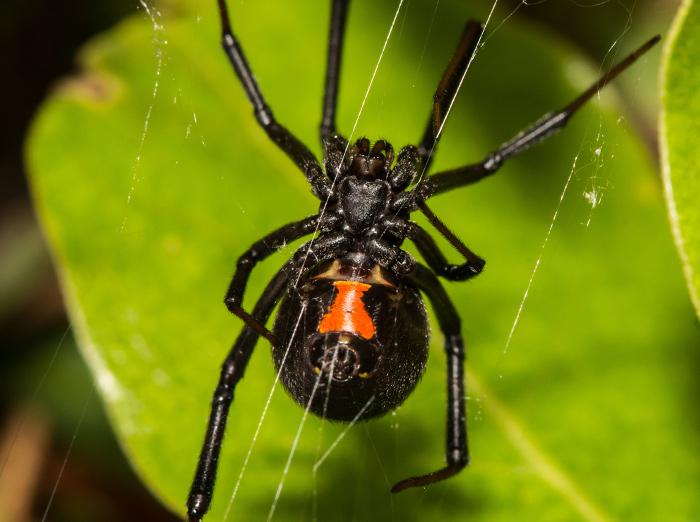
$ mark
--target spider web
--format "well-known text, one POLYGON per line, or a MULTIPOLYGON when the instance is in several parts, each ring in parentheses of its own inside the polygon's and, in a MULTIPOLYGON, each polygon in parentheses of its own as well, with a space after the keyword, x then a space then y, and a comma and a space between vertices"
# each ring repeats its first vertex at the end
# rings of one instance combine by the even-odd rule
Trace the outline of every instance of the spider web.
MULTIPOLYGON (((560 198, 549 225, 538 257, 536 261, 506 341, 503 353, 505 354, 511 342, 521 316, 524 306, 538 270, 546 247, 558 218, 562 203, 567 195, 574 174, 578 172, 577 163, 581 154, 581 149, 573 159, 570 172, 561 191, 560 198)), ((357 421, 357 416, 330 444, 327 450, 321 454, 324 424, 319 424, 318 430, 315 462, 312 468, 313 484, 311 520, 318 520, 318 493, 317 489, 318 471, 323 462, 327 459, 357 421)), ((404 4, 403 0, 400 0, 397 7, 384 43, 381 49, 366 90, 348 137, 348 144, 352 143, 356 135, 357 128, 376 78, 398 17, 404 4)), ((267 521, 272 520, 285 483, 296 448, 307 418, 309 408, 317 389, 321 377, 320 374, 306 408, 300 421, 281 477, 277 487, 275 496, 269 511, 267 521)), ((593 211, 600 202, 598 179, 598 173, 600 169, 602 142, 604 141, 602 119, 599 118, 598 126, 595 138, 596 145, 594 162, 597 166, 595 175, 590 178, 591 189, 585 192, 584 196, 591 206, 586 225, 590 225, 593 211)), ((496 0, 491 6, 485 22, 485 32, 488 32, 492 17, 498 4, 498 0, 496 0)), ((372 444, 386 482, 390 484, 388 477, 381 464, 382 458, 376 450, 376 447, 372 444)), ((243 470, 227 508, 227 517, 239 486, 243 474, 243 470)), ((629 23, 620 36, 610 47, 608 54, 611 54, 616 47, 619 40, 629 28, 629 23)), ((506 15, 497 28, 498 30, 511 17, 520 6, 506 15)), ((442 133, 447 121, 447 117, 438 131, 439 137, 442 133)), ((453 99, 448 107, 447 116, 451 112, 455 100, 453 99)), ((264 418, 264 412, 256 430, 256 437, 264 418)), ((327 384, 327 395, 331 392, 331 380, 327 384)), ((427 37, 421 55, 421 61, 427 44, 427 37)), ((371 441, 369 429, 365 426, 367 437, 371 441)), ((327 202, 322 206, 321 215, 325 212, 327 202)), ((434 13, 428 32, 432 29, 434 18, 434 13)), ((394 508, 392 503, 392 521, 395 516, 394 508)), ((466 76, 466 72, 460 81, 460 87, 466 76)), ((477 51, 470 62, 469 66, 477 55, 477 51)), ((251 450, 255 442, 255 436, 251 445, 251 450)), ((435 10, 436 12, 439 4, 436 3, 435 10)), ((270 394, 274 393, 274 384, 270 394)), ((631 23, 631 9, 629 19, 631 23)), ((250 455, 250 449, 246 461, 250 455)), ((431 156, 434 151, 430 151, 431 156)), ((396 426, 398 430, 398 422, 396 426)))
MULTIPOLYGON (((553 203, 551 219, 542 231, 539 251, 528 277, 523 282, 524 289, 513 316, 512 325, 504 332, 503 357, 507 356, 513 340, 517 337, 518 327, 527 314, 527 300, 536 283, 538 273, 545 263, 549 246, 558 222, 563 202, 568 198, 577 179, 583 179, 584 187, 579 196, 587 205, 587 210, 580 218, 582 230, 595 224, 595 212, 604 201, 606 192, 614 187, 605 169, 606 160, 614 154, 614 145, 607 141, 603 119, 600 113, 597 122, 582 137, 579 149, 573 157, 563 185, 553 203)), ((380 98, 390 98, 392 90, 406 85, 415 88, 428 53, 438 14, 447 7, 438 0, 432 3, 431 16, 422 36, 413 77, 406 79, 392 75, 391 65, 384 68, 382 62, 388 47, 403 35, 402 25, 412 8, 410 0, 398 0, 392 19, 386 21, 386 37, 377 53, 375 65, 350 131, 347 135, 349 144, 357 137, 370 94, 378 94, 380 98)), ((305 520, 320 520, 318 483, 320 471, 333 459, 336 449, 353 436, 365 465, 368 459, 374 459, 381 471, 382 479, 388 487, 396 478, 386 468, 396 464, 378 449, 373 434, 376 429, 373 424, 364 424, 358 429, 355 420, 337 432, 329 442, 325 441, 326 422, 317 422, 315 453, 311 469, 313 489, 309 493, 311 504, 309 515, 305 520)), ((159 95, 159 87, 167 58, 168 34, 162 14, 152 5, 144 0, 139 0, 140 5, 153 27, 153 51, 157 59, 151 99, 145 113, 131 173, 131 186, 126 196, 127 205, 121 230, 128 229, 129 206, 138 193, 141 160, 149 134, 154 105, 159 95)), ((235 484, 217 483, 217 496, 229 498, 224 519, 228 519, 245 478, 249 460, 256 458, 255 448, 280 377, 278 372, 262 404, 257 424, 235 484)), ((495 1, 488 4, 485 35, 473 60, 478 59, 491 38, 496 38, 517 12, 534 3, 522 2, 510 10, 495 1)), ((294 461, 295 451, 301 437, 310 436, 304 430, 309 410, 308 404, 291 433, 295 434, 275 491, 270 492, 271 499, 267 519, 274 521, 279 501, 284 498, 284 485, 294 461)), ((635 2, 629 8, 617 1, 628 13, 627 23, 610 46, 600 65, 600 71, 604 71, 615 61, 620 43, 632 24, 635 2)), ((400 429, 404 420, 401 408, 389 416, 386 424, 393 438, 411 434, 400 429)), ((467 396, 471 424, 485 422, 479 396, 467 396)), ((192 107, 192 120, 183 131, 187 138, 196 132, 202 144, 206 146, 206 137, 198 131, 197 112, 192 107)), ((79 434, 88 403, 87 399, 74 432, 74 436, 60 471, 68 465, 73 446, 79 434)), ((48 516, 54 495, 60 484, 60 474, 44 513, 44 520, 48 516)), ((389 499, 391 520, 400 520, 393 498, 389 499)), ((422 451, 430 451, 436 468, 442 460, 442 454, 423 448, 422 451)), ((416 115, 416 129, 421 128, 425 114, 419 111, 416 115)), ((447 117, 437 134, 441 134, 450 121, 447 117)), ((241 213, 245 212, 246 204, 236 201, 241 213)), ((382 110, 381 101, 372 105, 372 110, 382 110)), ((436 365, 431 365, 427 371, 441 371, 436 365)), ((345 59, 343 72, 347 73, 349 60, 345 59)), ((442 421, 431 428, 443 430, 442 421)), ((605 6, 610 0, 587 7, 605 6)), ((264 356, 258 347, 256 358, 264 356)), ((449 116, 457 99, 448 108, 449 116)), ((349 28, 351 32, 353 19, 351 14, 349 28)), ((466 74, 460 84, 470 79, 466 74)), ((314 390, 315 394, 320 381, 320 375, 314 390)), ((440 333, 436 331, 433 336, 440 339, 440 333)), ((245 390, 245 379, 239 387, 245 390)), ((344 104, 342 92, 339 105, 344 104)), ((357 490, 348 494, 361 495, 357 490)), ((174 105, 184 101, 173 100, 174 105)), ((326 393, 331 391, 329 381, 326 393)), ((349 513, 348 519, 356 518, 349 513)))

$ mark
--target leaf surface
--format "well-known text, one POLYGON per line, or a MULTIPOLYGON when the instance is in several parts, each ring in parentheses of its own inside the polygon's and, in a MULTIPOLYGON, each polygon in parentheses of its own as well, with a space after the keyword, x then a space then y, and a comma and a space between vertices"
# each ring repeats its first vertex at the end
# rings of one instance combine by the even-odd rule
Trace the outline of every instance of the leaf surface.
POLYGON ((683 4, 678 13, 665 48, 662 75, 662 112, 660 127, 664 186, 671 224, 685 273, 691 299, 700 318, 700 151, 697 146, 700 133, 700 101, 697 94, 700 90, 700 73, 697 66, 700 61, 700 9, 695 2, 688 0, 683 4))
MULTIPOLYGON (((700 337, 688 306, 664 217, 660 187, 647 151, 617 110, 612 87, 572 121, 569 129, 510 163, 492 180, 435 199, 431 208, 489 263, 483 275, 468 284, 445 284, 462 315, 468 347, 471 466, 456 478, 428 489, 389 495, 389 485, 406 476, 435 469, 443 463, 444 419, 444 361, 439 330, 434 325, 431 357, 423 381, 402 408, 381 420, 351 428, 314 474, 313 465, 342 434, 344 426, 307 418, 273 520, 691 520, 700 517, 696 371, 700 337), (505 343, 536 262, 539 266, 509 347, 505 343), (571 179, 545 249, 541 249, 569 175, 571 179)), ((173 510, 183 513, 220 364, 242 325, 220 304, 238 255, 263 234, 318 210, 302 176, 257 127, 248 104, 219 47, 216 13, 197 2, 159 20, 155 30, 146 16, 134 17, 88 45, 82 56, 83 74, 60 85, 38 116, 29 141, 28 156, 36 204, 60 274, 81 349, 95 377, 120 442, 145 483, 173 510)), ((411 4, 400 14, 366 102, 362 102, 394 12, 366 1, 352 6, 342 82, 339 127, 349 135, 362 108, 353 137, 388 138, 397 148, 420 137, 433 92, 467 17, 485 16, 453 1, 441 2, 428 37, 433 5, 411 4)), ((593 80, 597 71, 550 35, 510 20, 490 37, 477 57, 451 114, 434 167, 436 171, 474 161, 549 110, 565 105, 593 80)), ((319 1, 296 6, 277 2, 234 4, 234 24, 276 117, 318 152, 317 137, 328 6, 319 1)), ((211 520, 222 520, 241 473, 229 520, 264 520, 271 507, 304 412, 277 388, 244 470, 244 462, 275 380, 267 344, 261 342, 236 393, 224 446, 211 520)), ((244 304, 250 309, 266 282, 296 246, 289 245, 256 270, 244 304)))

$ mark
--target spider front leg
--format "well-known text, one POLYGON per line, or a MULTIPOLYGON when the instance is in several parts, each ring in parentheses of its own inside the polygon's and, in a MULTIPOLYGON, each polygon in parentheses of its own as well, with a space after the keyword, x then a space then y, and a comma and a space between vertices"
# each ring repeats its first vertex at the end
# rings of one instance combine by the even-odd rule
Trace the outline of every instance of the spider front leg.
POLYGON ((457 94, 475 52, 478 43, 483 33, 483 25, 475 20, 469 20, 465 26, 459 43, 436 89, 432 111, 428 121, 418 150, 421 157, 424 161, 424 172, 428 169, 443 125, 453 102, 457 94))
MULTIPOLYGON (((218 384, 213 395, 210 414, 205 439, 201 450, 197 468, 187 501, 188 514, 190 522, 199 522, 209 509, 215 483, 218 461, 230 406, 233 400, 235 387, 243 375, 259 336, 255 329, 246 325, 227 356, 223 364, 218 384)), ((267 286, 254 308, 251 319, 260 325, 265 323, 287 286, 288 272, 285 265, 274 277, 267 286)))
POLYGON ((574 114, 588 101, 616 77, 656 44, 661 38, 657 35, 648 41, 612 68, 562 110, 546 114, 529 127, 502 145, 479 163, 473 164, 436 174, 418 184, 414 190, 432 195, 444 192, 458 187, 476 182, 496 172, 508 158, 515 156, 548 138, 563 128, 574 114))
POLYGON ((218 4, 222 28, 222 46, 253 107, 256 119, 268 136, 281 150, 287 154, 302 171, 310 184, 315 195, 320 199, 325 199, 331 195, 331 184, 312 152, 298 138, 282 125, 277 122, 270 108, 264 98, 238 40, 232 30, 229 18, 226 0, 218 0, 218 4))
POLYGON ((349 0, 333 0, 332 3, 328 46, 327 63, 325 83, 323 103, 322 120, 320 128, 321 139, 323 143, 336 133, 336 112, 342 53, 349 0))
POLYGON ((405 278, 408 282, 426 294, 437 316, 440 328, 445 338, 445 349, 447 357, 447 401, 446 466, 434 472, 405 479, 395 484, 391 490, 393 494, 412 487, 425 486, 454 476, 468 464, 469 456, 467 439, 464 373, 463 368, 465 353, 461 332, 461 321, 453 304, 439 281, 431 271, 422 265, 417 265, 414 271, 405 278))

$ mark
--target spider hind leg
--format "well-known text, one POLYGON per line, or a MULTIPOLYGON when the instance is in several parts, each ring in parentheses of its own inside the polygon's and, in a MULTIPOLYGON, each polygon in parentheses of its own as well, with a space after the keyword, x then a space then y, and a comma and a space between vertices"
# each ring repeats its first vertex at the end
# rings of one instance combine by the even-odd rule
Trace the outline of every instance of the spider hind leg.
POLYGON ((444 336, 444 345, 447 357, 447 432, 445 453, 446 465, 434 472, 405 479, 395 484, 391 490, 393 494, 408 488, 428 485, 452 477, 461 471, 469 463, 469 456, 467 436, 464 374, 465 349, 461 333, 461 322, 456 309, 437 278, 430 270, 421 265, 417 265, 416 270, 406 278, 417 288, 427 295, 437 316, 439 324, 444 336))

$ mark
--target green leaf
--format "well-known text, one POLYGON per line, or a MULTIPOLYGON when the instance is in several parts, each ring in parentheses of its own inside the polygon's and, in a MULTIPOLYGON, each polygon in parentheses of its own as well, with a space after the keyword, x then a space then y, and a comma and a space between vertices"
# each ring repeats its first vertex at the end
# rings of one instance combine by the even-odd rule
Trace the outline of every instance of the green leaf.
MULTIPOLYGON (((439 330, 433 328, 433 349, 423 381, 406 403, 387 418, 352 428, 314 474, 313 465, 346 427, 307 418, 273 520, 637 520, 691 520, 700 517, 696 368, 700 337, 687 301, 664 218, 660 188, 647 150, 616 108, 614 88, 609 88, 559 135, 504 167, 497 177, 436 199, 431 206, 488 264, 484 274, 469 284, 445 284, 462 314, 469 351, 469 416, 472 465, 456 478, 430 488, 389 495, 392 482, 442 465, 444 433, 444 358, 439 330), (535 265, 539 267, 508 350, 505 343, 535 265), (568 177, 572 176, 545 249, 541 248, 568 177)), ((92 370, 121 443, 144 482, 171 508, 182 515, 221 361, 242 325, 220 303, 238 255, 264 233, 318 209, 302 176, 257 127, 248 104, 219 48, 217 19, 209 4, 198 3, 159 21, 155 33, 147 16, 134 17, 84 48, 82 74, 60 85, 37 117, 27 148, 37 208, 53 251, 82 351, 92 370)), ((354 137, 389 138, 397 147, 420 137, 436 84, 467 18, 478 15, 456 0, 441 2, 427 39, 434 3, 404 5, 365 105, 362 101, 394 12, 373 2, 353 3, 341 86, 340 128, 349 134, 363 105, 354 137)), ((597 70, 540 28, 519 26, 512 18, 491 35, 475 61, 447 124, 434 169, 450 168, 477 159, 548 110, 563 106, 592 81, 597 70)), ((250 1, 232 6, 235 26, 262 87, 278 118, 318 152, 317 133, 328 10, 327 1, 290 4, 277 0, 262 6, 250 1)), ((230 520, 264 520, 273 501, 303 413, 279 388, 274 394, 231 507, 230 520)), ((236 393, 220 464, 211 520, 222 520, 274 382, 268 344, 261 342, 236 393)), ((245 303, 249 309, 274 270, 295 250, 292 244, 255 271, 245 303)))
POLYGON ((700 61, 700 7, 691 0, 686 0, 678 12, 664 50, 664 59, 662 75, 662 112, 660 120, 660 130, 664 186, 669 216, 677 247, 683 264, 689 292, 697 313, 700 318, 700 152, 697 138, 700 133, 700 72, 697 65, 700 61))

